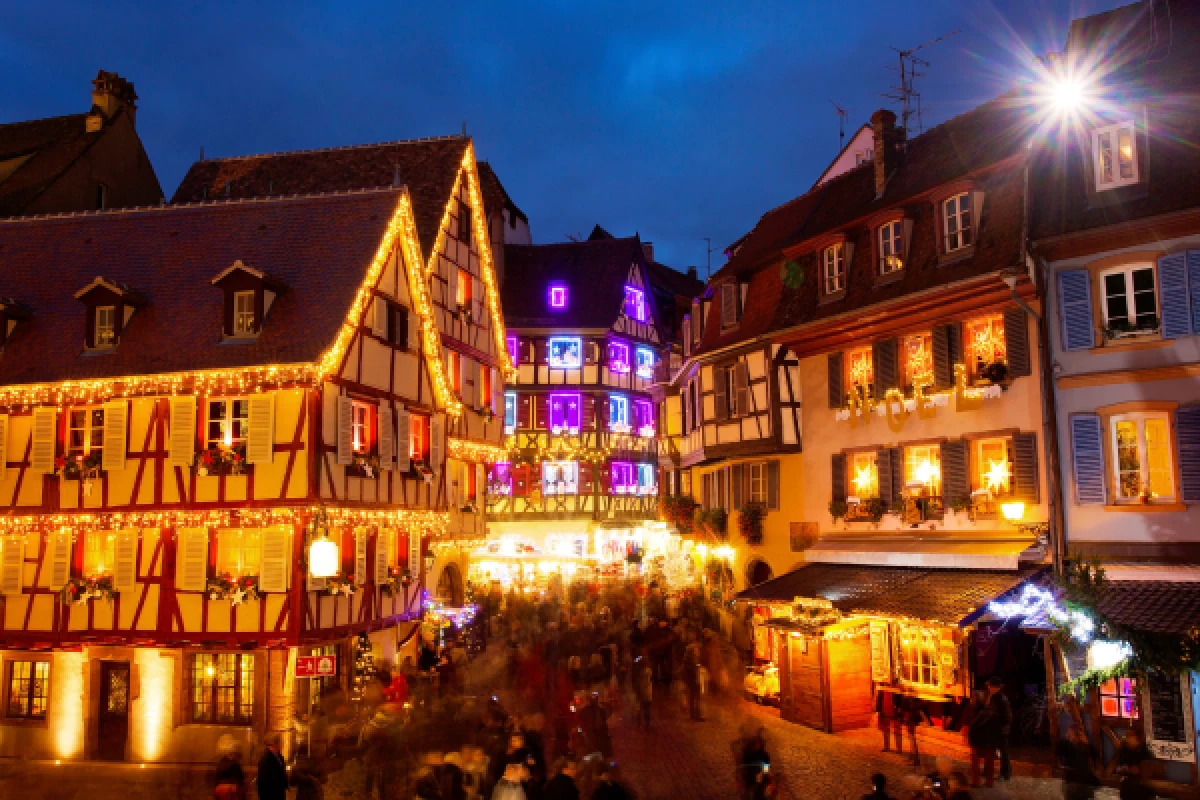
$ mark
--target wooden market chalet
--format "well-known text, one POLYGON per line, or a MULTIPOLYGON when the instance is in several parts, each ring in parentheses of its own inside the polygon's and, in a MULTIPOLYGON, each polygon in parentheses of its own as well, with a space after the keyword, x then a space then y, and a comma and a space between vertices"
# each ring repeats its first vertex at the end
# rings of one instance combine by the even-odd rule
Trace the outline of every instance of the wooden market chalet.
POLYGON ((391 661, 413 631, 424 593, 439 582, 461 602, 461 571, 441 541, 480 535, 483 525, 471 506, 469 465, 492 459, 502 430, 494 410, 506 365, 479 179, 468 139, 412 144, 403 183, 389 178, 378 188, 225 199, 114 211, 0 220, 0 672, 18 699, 0 710, 0 755, 32 758, 170 761, 209 760, 221 735, 233 735, 248 757, 269 731, 290 735, 322 691, 351 687, 354 646, 369 643, 377 659, 391 661), (295 657, 336 654, 338 675, 318 682, 294 679, 295 657), (329 540, 338 548, 332 577, 313 578, 309 545, 329 540), (469 304, 447 309, 445 263, 456 264, 459 293, 469 279, 469 304))

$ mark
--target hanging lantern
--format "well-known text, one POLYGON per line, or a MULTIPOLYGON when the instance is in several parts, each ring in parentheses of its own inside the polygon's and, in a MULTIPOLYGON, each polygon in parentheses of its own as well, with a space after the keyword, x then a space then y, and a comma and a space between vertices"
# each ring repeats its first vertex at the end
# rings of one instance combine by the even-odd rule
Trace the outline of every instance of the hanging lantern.
POLYGON ((339 568, 339 553, 337 543, 330 538, 327 517, 323 508, 314 513, 312 524, 311 539, 308 556, 310 573, 313 577, 326 578, 337 575, 339 568))

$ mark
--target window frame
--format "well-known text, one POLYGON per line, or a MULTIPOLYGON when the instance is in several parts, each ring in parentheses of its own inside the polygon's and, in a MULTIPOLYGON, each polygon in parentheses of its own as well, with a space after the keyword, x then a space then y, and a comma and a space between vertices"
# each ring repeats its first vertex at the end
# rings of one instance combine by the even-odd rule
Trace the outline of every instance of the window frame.
POLYGON ((79 455, 85 457, 94 452, 98 452, 102 455, 104 447, 104 406, 86 405, 84 406, 73 406, 68 409, 67 419, 66 457, 69 459, 79 455), (83 427, 75 426, 73 417, 77 413, 83 413, 85 422, 83 427), (77 431, 82 431, 83 444, 77 447, 73 443, 73 434, 77 431), (98 413, 99 421, 94 420, 98 413), (99 442, 94 441, 98 437, 99 442))
POLYGON ((568 370, 581 369, 583 365, 583 341, 581 336, 552 336, 547 338, 547 347, 546 352, 548 368, 568 370), (561 352, 556 363, 555 348, 556 342, 567 346, 566 352, 574 351, 575 357, 573 363, 563 361, 561 352))
POLYGON ((1098 272, 1097 279, 1101 320, 1106 327, 1112 327, 1113 318, 1109 315, 1107 281, 1108 276, 1120 274, 1124 277, 1124 290, 1123 295, 1126 306, 1125 323, 1129 326, 1127 330, 1135 335, 1152 336, 1161 331, 1161 304, 1159 298, 1159 281, 1156 264, 1149 262, 1137 262, 1103 269, 1098 272), (1138 291, 1134 288, 1133 273, 1149 271, 1153 282, 1149 291, 1154 303, 1154 326, 1139 329, 1137 320, 1140 315, 1137 311, 1136 302, 1138 291))
POLYGON ((516 431, 518 417, 518 394, 514 391, 506 391, 504 394, 504 430, 505 434, 510 434, 516 431))
POLYGON ((577 495, 579 491, 579 465, 577 461, 553 461, 547 460, 542 462, 541 479, 543 495, 548 496, 560 496, 577 495), (560 481, 564 484, 564 490, 560 492, 555 484, 555 490, 551 490, 551 483, 547 478, 547 468, 558 469, 563 469, 564 480, 560 481), (567 476, 569 471, 569 480, 567 476))
POLYGON ((577 435, 581 432, 583 420, 582 396, 581 392, 551 392, 548 397, 547 404, 547 426, 552 435, 577 435), (555 417, 555 403, 556 399, 564 403, 568 403, 573 399, 575 403, 574 415, 575 419, 575 426, 571 425, 571 413, 569 407, 563 406, 563 413, 562 424, 557 430, 554 425, 555 417))
POLYGON ((1111 477, 1113 484, 1113 502, 1117 505, 1140 504, 1142 495, 1140 490, 1137 495, 1127 496, 1122 494, 1120 450, 1117 434, 1118 422, 1131 422, 1136 425, 1139 466, 1139 486, 1148 488, 1150 467, 1145 422, 1149 420, 1158 420, 1164 423, 1164 445, 1166 449, 1167 465, 1166 474, 1170 481, 1172 494, 1149 498, 1149 504, 1173 504, 1178 502, 1180 488, 1176 473, 1177 455, 1173 437, 1173 419, 1170 411, 1148 410, 1108 415, 1107 419, 1112 468, 1111 477))
POLYGON ((938 656, 938 633, 922 626, 899 623, 897 634, 897 648, 900 682, 907 685, 938 689, 942 688, 941 671, 938 656), (915 637, 915 641, 906 641, 906 637, 915 637), (932 680, 923 680, 929 676, 932 680))
POLYGON ((610 485, 614 494, 627 495, 637 493, 637 471, 634 462, 621 460, 611 461, 609 468, 610 472, 610 485))
POLYGON ((257 315, 256 311, 257 305, 257 290, 236 290, 232 291, 233 305, 233 314, 231 336, 237 338, 253 337, 258 333, 257 315), (241 302, 249 299, 249 310, 240 307, 241 302), (248 313, 249 327, 243 326, 248 313))
POLYGON ((964 251, 972 247, 974 243, 972 220, 973 212, 971 200, 971 192, 965 191, 954 194, 941 202, 941 209, 943 253, 949 254, 964 251), (956 223, 956 230, 951 231, 950 227, 952 221, 956 223), (958 244, 952 244, 954 237, 958 237, 958 244), (952 211, 952 204, 956 205, 952 211))
POLYGON ((932 341, 932 330, 924 330, 900 336, 898 340, 901 380, 903 388, 908 394, 914 391, 917 385, 910 362, 911 354, 909 346, 910 341, 920 339, 921 346, 928 369, 920 375, 928 378, 920 385, 926 389, 935 386, 932 341))
POLYGON ((353 454, 359 456, 370 456, 376 452, 377 436, 377 405, 356 400, 351 401, 351 442, 353 454))
POLYGON ((903 471, 905 492, 909 494, 910 484, 916 483, 920 480, 915 473, 915 469, 910 471, 911 463, 914 459, 913 454, 919 451, 925 454, 925 458, 936 471, 936 475, 930 482, 921 482, 926 494, 922 497, 931 498, 939 498, 943 496, 943 479, 941 461, 940 443, 924 443, 906 444, 902 446, 903 460, 903 471))
POLYGON ((639 322, 646 322, 645 291, 634 286, 626 285, 624 289, 625 296, 624 309, 627 316, 639 322))
POLYGON ((998 363, 1008 364, 1007 337, 1004 313, 990 313, 964 320, 961 325, 963 360, 969 376, 973 379, 979 379, 991 364, 998 363), (993 343, 991 360, 984 364, 980 364, 977 355, 974 328, 987 322, 989 338, 993 343), (1003 352, 1003 358, 997 358, 996 341, 1003 352))
POLYGON ((608 367, 609 371, 615 374, 627 374, 631 371, 630 348, 628 343, 613 340, 608 342, 608 367))
POLYGON ((611 393, 608 399, 608 410, 609 414, 608 425, 610 430, 620 433, 629 433, 632 429, 631 405, 627 395, 611 393))
POLYGON ((205 416, 204 439, 206 449, 222 449, 239 452, 244 456, 249 430, 249 399, 245 397, 231 396, 232 397, 208 398, 205 404, 205 416), (211 427, 214 422, 212 412, 214 404, 228 404, 226 417, 222 420, 215 421, 222 426, 222 435, 218 441, 211 437, 211 427), (231 426, 239 420, 243 421, 245 435, 239 438, 231 433, 225 436, 225 428, 231 426), (246 415, 241 417, 234 416, 234 412, 237 408, 237 403, 241 403, 246 415))
POLYGON ((836 242, 825 247, 821 252, 822 284, 823 295, 830 296, 845 291, 846 287, 845 251, 844 242, 836 242), (836 287, 831 288, 830 283, 831 277, 836 279, 836 287), (836 274, 831 276, 830 271, 832 265, 836 270, 836 274), (831 264, 831 255, 834 256, 833 263, 831 264))
POLYGON ((1136 120, 1130 119, 1093 128, 1090 133, 1090 140, 1092 155, 1092 166, 1094 177, 1094 191, 1101 192, 1133 185, 1140 183, 1139 152, 1136 120), (1105 134, 1112 135, 1113 151, 1113 178, 1107 182, 1101 178, 1104 172, 1100 139, 1105 134), (1126 179, 1120 175, 1120 134, 1123 130, 1128 132, 1131 149, 1130 163, 1132 176, 1126 179))
POLYGON ((1100 708, 1100 717, 1111 719, 1136 720, 1140 718, 1141 693, 1135 678, 1127 677, 1117 677, 1103 682, 1097 688, 1097 697, 1100 708), (1105 711, 1105 698, 1110 698, 1117 703, 1117 714, 1110 714, 1105 711), (1132 709, 1130 713, 1126 713, 1123 701, 1128 701, 1132 709), (1111 690, 1108 685, 1112 684, 1111 690))
POLYGON ((82 532, 82 576, 88 578, 93 578, 113 575, 115 566, 116 541, 117 537, 116 531, 104 529, 93 529, 82 532), (101 566, 97 566, 94 555, 99 550, 103 550, 101 566), (99 546, 94 545, 98 542, 99 546))
POLYGON ((445 367, 448 387, 456 394, 461 395, 462 388, 461 355, 455 350, 446 348, 445 367))
POLYGON ((457 270, 457 279, 455 287, 455 295, 454 300, 457 308, 460 312, 465 309, 469 308, 471 304, 473 291, 473 276, 469 271, 460 267, 455 267, 457 270))
POLYGON ((118 342, 118 326, 117 317, 118 307, 114 304, 109 305, 97 305, 94 312, 93 349, 104 350, 115 348, 118 342), (102 322, 102 317, 110 315, 111 324, 106 326, 102 322))
POLYGON ((242 727, 251 727, 254 723, 258 677, 256 673, 258 665, 255 653, 220 651, 202 651, 188 654, 187 684, 187 718, 190 723, 242 727), (234 682, 233 687, 225 687, 218 684, 217 665, 221 656, 233 657, 235 666, 233 670, 234 682), (218 716, 218 691, 229 688, 233 693, 234 714, 229 720, 218 716), (211 669, 213 673, 203 676, 212 682, 202 686, 197 685, 198 662, 203 658, 213 659, 211 664, 202 668, 206 671, 211 669), (200 701, 199 694, 201 690, 209 695, 206 704, 211 711, 207 714, 197 714, 197 705, 200 701), (251 680, 248 688, 244 686, 243 678, 248 671, 251 680), (249 712, 245 713, 247 691, 249 695, 249 712), (249 659, 248 669, 244 662, 249 659))
POLYGON ((885 277, 901 273, 905 267, 904 250, 904 218, 895 218, 880 224, 876 230, 877 262, 877 276, 885 277), (892 235, 885 238, 885 233, 888 229, 892 231, 892 235))
POLYGON ((639 345, 635 347, 635 373, 637 377, 645 379, 652 379, 657 365, 657 359, 653 349, 643 345, 639 345), (643 363, 643 355, 648 356, 648 362, 643 363))
POLYGON ((654 464, 647 462, 639 462, 635 464, 635 489, 637 494, 647 496, 657 493, 658 485, 657 475, 654 464), (644 482, 642 478, 646 475, 650 476, 650 482, 644 482))
POLYGON ((409 423, 409 455, 411 461, 421 461, 428 462, 430 457, 430 418, 427 414, 410 414, 409 423))
MULTIPOLYGON (((47 721, 51 702, 51 682, 52 666, 50 658, 27 657, 5 658, 2 663, 4 679, 2 713, 2 719, 30 723, 41 723, 47 721), (29 664, 29 674, 24 693, 19 699, 23 701, 24 709, 19 708, 14 712, 13 695, 16 666, 29 664), (39 679, 37 675, 42 664, 44 667, 44 675, 39 679), (35 711, 39 699, 41 703, 41 713, 35 711)), ((29 656, 25 652, 17 656, 29 656)))
POLYGON ((875 390, 874 385, 874 354, 872 346, 868 345, 863 347, 852 348, 845 351, 844 364, 844 379, 847 390, 857 387, 862 387, 864 398, 873 398, 875 390), (864 357, 868 365, 869 379, 864 385, 856 382, 853 376, 855 356, 864 357))
POLYGON ((221 575, 227 574, 234 578, 240 578, 260 575, 262 566, 262 528, 221 528, 216 531, 217 548, 216 559, 216 574, 221 575), (236 564, 231 570, 229 562, 230 550, 237 553, 236 564), (257 551, 257 559, 247 559, 247 551, 257 551), (244 540, 248 538, 256 540, 255 544, 251 546, 244 540), (238 541, 235 545, 232 540, 236 535, 238 541))
POLYGON ((747 463, 748 501, 761 503, 765 507, 767 503, 767 464, 764 460, 747 463))
POLYGON ((654 402, 643 398, 634 398, 631 403, 630 416, 630 424, 636 434, 646 438, 653 438, 656 434, 657 429, 654 402))
POLYGON ((568 286, 564 283, 551 283, 548 287, 548 293, 547 300, 549 308, 555 311, 563 311, 567 309, 569 301, 569 293, 568 286))
POLYGON ((878 451, 874 449, 868 450, 857 450, 846 453, 846 484, 848 497, 856 497, 861 501, 877 498, 881 496, 879 482, 878 459, 878 451), (857 462, 863 457, 869 462, 865 467, 870 470, 870 476, 873 480, 874 494, 860 494, 857 485, 857 477, 860 466, 857 462))

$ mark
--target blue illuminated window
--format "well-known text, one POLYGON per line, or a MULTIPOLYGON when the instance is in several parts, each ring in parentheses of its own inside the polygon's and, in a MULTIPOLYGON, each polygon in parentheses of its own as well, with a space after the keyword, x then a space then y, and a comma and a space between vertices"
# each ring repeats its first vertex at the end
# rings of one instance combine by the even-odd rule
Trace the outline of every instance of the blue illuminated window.
POLYGON ((654 351, 650 348, 639 345, 636 349, 636 373, 638 377, 645 378, 652 378, 654 374, 654 370, 656 361, 654 351))
POLYGON ((505 433, 509 434, 515 431, 517 422, 517 396, 515 392, 505 392, 504 399, 504 423, 505 433))
POLYGON ((629 406, 628 398, 623 395, 614 394, 609 396, 609 426, 611 430, 619 432, 626 432, 630 431, 629 406))
POLYGON ((580 337, 550 337, 548 341, 548 363, 551 368, 570 369, 580 368, 582 363, 582 341, 580 337))

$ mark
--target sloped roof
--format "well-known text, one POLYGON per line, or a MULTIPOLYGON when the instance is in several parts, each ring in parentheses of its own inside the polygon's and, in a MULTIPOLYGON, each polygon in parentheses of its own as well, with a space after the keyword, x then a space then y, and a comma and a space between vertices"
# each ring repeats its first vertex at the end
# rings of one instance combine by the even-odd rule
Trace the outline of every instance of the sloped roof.
POLYGON ((348 191, 393 186, 398 178, 411 194, 422 253, 427 258, 431 253, 447 203, 470 139, 463 136, 434 138, 198 161, 192 165, 172 198, 173 203, 348 191))
POLYGON ((507 209, 512 215, 528 223, 528 217, 512 200, 489 162, 485 161, 478 161, 477 164, 484 206, 490 213, 499 210, 507 209))
POLYGON ((18 325, 0 355, 0 375, 6 385, 270 364, 314 362, 334 341, 396 209, 402 189, 384 189, 365 192, 0 220, 0 295, 13 297, 33 311, 29 320, 18 325), (223 293, 211 284, 213 275, 238 260, 273 276, 289 288, 277 298, 259 336, 250 342, 222 343, 223 293), (130 286, 149 301, 132 316, 114 351, 102 353, 84 353, 84 307, 71 293, 99 276, 130 286))
POLYGON ((72 164, 98 140, 112 123, 108 120, 100 131, 86 133, 86 113, 0 125, 0 216, 19 215, 72 164))

